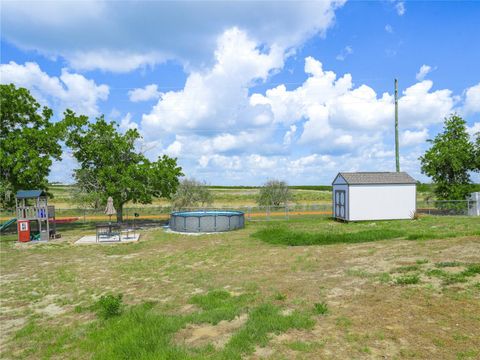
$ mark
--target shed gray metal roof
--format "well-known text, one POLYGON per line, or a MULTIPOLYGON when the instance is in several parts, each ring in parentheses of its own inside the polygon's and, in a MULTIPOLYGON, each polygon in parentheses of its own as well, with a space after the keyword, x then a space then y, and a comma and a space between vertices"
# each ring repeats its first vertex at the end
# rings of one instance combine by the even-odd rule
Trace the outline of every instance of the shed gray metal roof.
POLYGON ((16 197, 19 199, 30 198, 36 198, 40 196, 46 196, 46 193, 42 190, 19 190, 16 195, 16 197))
POLYGON ((337 176, 334 181, 337 179, 338 175, 341 175, 349 185, 372 184, 415 184, 417 181, 405 172, 340 172, 337 176))

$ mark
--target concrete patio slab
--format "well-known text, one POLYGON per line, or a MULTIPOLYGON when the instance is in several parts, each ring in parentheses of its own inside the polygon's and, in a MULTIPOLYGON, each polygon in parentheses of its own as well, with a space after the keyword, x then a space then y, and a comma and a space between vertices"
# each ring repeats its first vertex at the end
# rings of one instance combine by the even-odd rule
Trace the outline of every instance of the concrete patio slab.
POLYGON ((127 243, 136 242, 140 239, 140 234, 136 233, 135 236, 131 233, 127 235, 126 233, 120 235, 120 242, 117 235, 109 238, 103 237, 97 243, 96 235, 90 235, 84 236, 76 241, 74 242, 79 245, 86 244, 112 244, 127 243))

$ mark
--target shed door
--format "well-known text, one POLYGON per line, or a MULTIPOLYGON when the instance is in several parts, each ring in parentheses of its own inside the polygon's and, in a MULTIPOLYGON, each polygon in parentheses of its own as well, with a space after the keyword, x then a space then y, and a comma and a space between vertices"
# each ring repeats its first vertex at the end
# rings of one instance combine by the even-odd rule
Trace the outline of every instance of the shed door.
POLYGON ((335 190, 335 217, 345 219, 345 205, 346 199, 345 190, 335 190))

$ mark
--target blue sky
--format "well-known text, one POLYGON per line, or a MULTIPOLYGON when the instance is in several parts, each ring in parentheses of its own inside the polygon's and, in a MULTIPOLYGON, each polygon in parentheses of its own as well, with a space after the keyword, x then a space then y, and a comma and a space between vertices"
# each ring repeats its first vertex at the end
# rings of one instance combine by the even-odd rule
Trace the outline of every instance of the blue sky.
MULTIPOLYGON (((81 1, 2 1, 0 81, 29 88, 42 104, 52 107, 58 119, 66 107, 94 118, 102 114, 119 123, 122 131, 135 126, 144 137, 138 147, 153 159, 164 153, 177 157, 187 176, 219 185, 256 185, 273 178, 283 179, 292 184, 329 184, 338 171, 393 171, 395 166, 393 140, 393 78, 399 78, 400 109, 401 167, 419 180, 428 181, 421 173, 418 158, 427 148, 426 139, 434 137, 441 129, 443 117, 455 111, 466 118, 471 135, 480 131, 480 48, 477 44, 480 31, 480 2, 326 1, 291 2, 287 1, 210 2, 110 1, 85 0, 81 1)), ((62 162, 54 164, 50 178, 55 181, 72 182, 71 171, 77 166, 66 148, 62 162)))

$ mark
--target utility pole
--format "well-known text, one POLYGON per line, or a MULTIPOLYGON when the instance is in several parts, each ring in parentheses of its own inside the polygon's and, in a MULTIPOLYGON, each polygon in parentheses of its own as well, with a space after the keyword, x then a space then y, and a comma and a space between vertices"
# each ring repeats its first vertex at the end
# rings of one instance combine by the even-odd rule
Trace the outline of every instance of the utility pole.
POLYGON ((400 172, 399 153, 399 147, 398 126, 398 83, 397 79, 394 80, 395 90, 394 92, 395 96, 395 148, 396 168, 396 172, 400 172))

